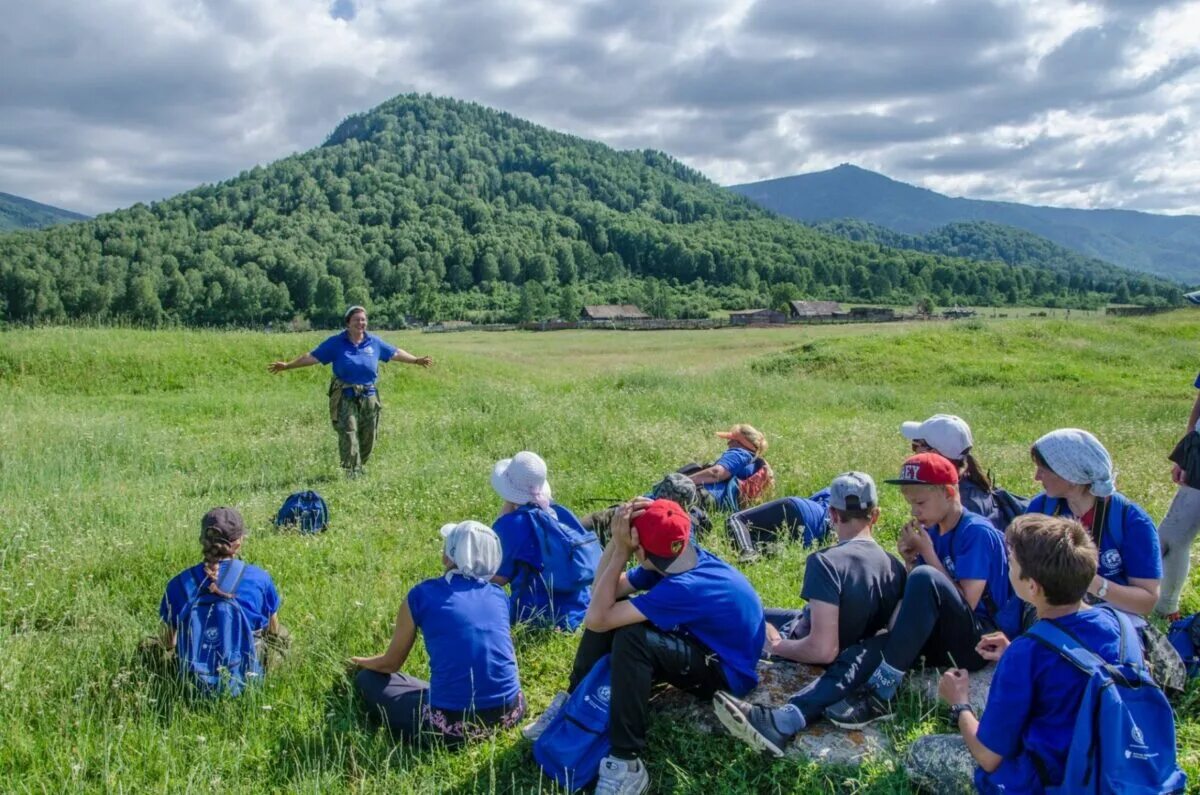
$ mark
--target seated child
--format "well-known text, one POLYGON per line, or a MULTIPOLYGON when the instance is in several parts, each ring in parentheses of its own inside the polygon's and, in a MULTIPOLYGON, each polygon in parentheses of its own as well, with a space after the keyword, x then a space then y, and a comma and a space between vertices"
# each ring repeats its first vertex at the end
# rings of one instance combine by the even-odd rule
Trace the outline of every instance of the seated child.
POLYGON ((399 739, 435 738, 452 746, 514 725, 524 716, 525 702, 520 685, 504 590, 491 582, 501 558, 500 541, 490 528, 473 520, 442 526, 444 574, 414 585, 400 606, 388 650, 374 657, 351 657, 351 661, 362 668, 354 680, 372 718, 377 718, 399 739), (430 666, 429 683, 401 672, 419 632, 423 635, 430 666))

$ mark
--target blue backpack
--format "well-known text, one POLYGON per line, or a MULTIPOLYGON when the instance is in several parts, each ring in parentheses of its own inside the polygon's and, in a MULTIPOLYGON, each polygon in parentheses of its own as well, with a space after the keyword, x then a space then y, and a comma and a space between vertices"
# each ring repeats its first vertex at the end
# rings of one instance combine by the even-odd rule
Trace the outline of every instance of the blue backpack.
POLYGON ((544 772, 560 786, 572 791, 584 788, 597 778, 601 762, 611 749, 609 735, 609 715, 611 695, 611 658, 607 655, 598 661, 584 678, 545 730, 533 744, 533 756, 544 772))
POLYGON ((1196 620, 1200 614, 1195 614, 1174 621, 1171 625, 1168 632, 1168 639, 1183 660, 1189 678, 1200 676, 1200 620, 1196 620))
MULTIPOLYGON (((192 571, 198 590, 180 612, 177 647, 182 677, 196 685, 202 693, 213 695, 224 693, 235 696, 241 693, 248 680, 261 676, 262 670, 256 652, 254 632, 242 607, 235 598, 228 598, 209 592, 206 586, 209 579, 192 571)), ((246 563, 235 559, 230 562, 217 581, 218 589, 234 596, 246 569, 246 563)))
POLYGON ((571 593, 586 587, 593 582, 602 551, 599 541, 595 533, 584 528, 576 522, 562 521, 551 511, 543 510, 535 506, 524 506, 520 509, 527 513, 535 529, 542 560, 541 576, 548 592, 571 593))
POLYGON ((329 514, 326 502, 317 492, 309 490, 295 493, 288 496, 276 516, 275 523, 278 526, 296 525, 300 533, 311 534, 320 532, 327 528, 329 514))
POLYGON ((1127 615, 1103 606, 1117 618, 1120 626, 1120 663, 1108 664, 1067 632, 1047 620, 1038 621, 1027 633, 1077 667, 1089 679, 1077 714, 1061 786, 1046 788, 1047 793, 1102 795, 1108 793, 1143 795, 1182 792, 1188 780, 1176 761, 1176 739, 1173 714, 1165 696, 1153 680, 1145 664, 1135 630, 1127 615))

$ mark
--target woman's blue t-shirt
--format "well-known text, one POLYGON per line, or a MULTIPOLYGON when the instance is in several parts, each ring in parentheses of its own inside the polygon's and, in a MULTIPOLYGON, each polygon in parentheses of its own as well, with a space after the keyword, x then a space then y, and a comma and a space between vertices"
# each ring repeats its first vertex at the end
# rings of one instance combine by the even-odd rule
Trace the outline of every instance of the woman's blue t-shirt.
POLYGON ((323 364, 332 364, 332 371, 334 376, 345 383, 364 386, 374 384, 377 378, 379 364, 390 360, 397 349, 376 336, 367 333, 361 343, 355 345, 349 338, 348 333, 342 332, 326 339, 312 351, 311 355, 323 364))
POLYGON ((631 597, 630 602, 659 630, 687 635, 698 641, 717 655, 732 694, 740 696, 752 690, 758 683, 756 667, 765 639, 765 624, 763 608, 760 598, 744 575, 711 553, 697 547, 698 561, 696 567, 667 577, 638 566, 626 573, 630 584, 641 592, 631 597))
POLYGON ((503 589, 496 585, 453 574, 423 581, 412 588, 407 595, 407 602, 415 623, 422 633, 429 658, 430 672, 430 703, 432 707, 445 710, 483 710, 502 706, 511 702, 521 691, 515 654, 510 631, 507 602, 503 589))
POLYGON ((754 465, 755 457, 750 451, 740 447, 729 447, 713 465, 723 467, 730 475, 729 479, 718 483, 704 484, 703 486, 712 496, 719 506, 732 510, 736 510, 738 506, 737 491, 737 481, 750 477, 754 472, 754 465))
MULTIPOLYGON (((246 564, 242 577, 233 596, 246 615, 253 631, 257 632, 266 628, 270 619, 279 609, 281 599, 269 574, 257 566, 246 564)), ((177 575, 169 581, 160 604, 160 615, 165 624, 178 630, 180 612, 197 594, 200 585, 206 578, 203 564, 198 564, 177 575)), ((230 562, 226 560, 219 563, 219 577, 224 574, 230 562)))
MULTIPOLYGON (((1162 563, 1159 539, 1155 524, 1146 511, 1120 493, 1114 493, 1109 499, 1108 518, 1120 520, 1120 539, 1114 539, 1108 524, 1100 530, 1098 575, 1103 578, 1120 585, 1128 585, 1129 578, 1156 580, 1162 578, 1162 563)), ((1039 513, 1074 518, 1065 500, 1051 499, 1042 492, 1031 501, 1026 513, 1039 513)))
MULTIPOLYGON (((536 528, 529 514, 540 509, 530 504, 501 516, 494 521, 493 528, 501 542, 502 558, 497 575, 508 579, 510 591, 510 615, 512 623, 529 622, 553 626, 572 632, 582 624, 590 601, 590 590, 587 586, 575 591, 557 591, 550 594, 541 575, 543 567, 540 544, 536 528)), ((559 504, 551 504, 550 508, 557 520, 582 532, 586 532, 572 512, 559 504)))
MULTIPOLYGON (((995 670, 985 710, 979 724, 978 738, 987 748, 1004 758, 999 768, 989 775, 977 770, 977 784, 986 779, 993 785, 1004 784, 1009 792, 1028 792, 1025 787, 1037 781, 1030 754, 1035 754, 1045 766, 1050 784, 1061 783, 1078 710, 1087 682, 1085 675, 1057 653, 1029 635, 1014 640, 1002 656, 995 670)), ((1120 625, 1109 608, 1091 608, 1051 621, 1106 661, 1115 662, 1119 657, 1120 625)))
MULTIPOLYGON (((938 560, 955 580, 982 580, 986 583, 984 593, 974 609, 976 615, 989 620, 1012 638, 1020 631, 1020 606, 1009 581, 1007 552, 1002 534, 986 519, 980 515, 965 511, 953 530, 943 534, 936 525, 925 529, 931 538, 938 560), (989 600, 995 608, 994 614, 987 609, 989 600)), ((927 562, 918 556, 919 562, 927 562)))

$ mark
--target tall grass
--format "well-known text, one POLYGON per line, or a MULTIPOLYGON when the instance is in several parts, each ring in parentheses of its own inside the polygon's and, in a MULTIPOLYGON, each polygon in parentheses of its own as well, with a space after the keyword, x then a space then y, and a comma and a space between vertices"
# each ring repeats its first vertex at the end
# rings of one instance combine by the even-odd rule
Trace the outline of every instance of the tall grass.
MULTIPOLYGON (((367 478, 347 482, 337 476, 336 443, 323 397, 327 373, 317 368, 270 376, 266 363, 311 349, 321 334, 57 329, 0 333, 0 715, 0 789, 17 791, 210 792, 460 792, 549 790, 514 731, 457 753, 398 747, 361 723, 345 677, 345 657, 382 650, 398 603, 410 586, 439 568, 437 527, 450 519, 493 519, 499 506, 486 480, 493 461, 527 447, 548 460, 556 499, 582 513, 607 498, 632 495, 684 461, 712 459, 721 447, 712 432, 745 420, 767 432, 782 494, 809 494, 849 467, 888 477, 907 452, 897 424, 942 410, 963 415, 975 430, 978 457, 1010 491, 1031 493, 1029 443, 1046 430, 1071 424, 1093 430, 1115 455, 1121 489, 1161 519, 1172 495, 1164 456, 1181 432, 1192 397, 1200 319, 1183 311, 1147 319, 985 320, 949 325, 642 333, 584 332, 429 335, 387 333, 390 341, 439 361, 431 372, 390 364, 382 375, 383 432, 367 478), (218 503, 238 506, 252 528, 243 556, 271 571, 284 597, 281 617, 295 635, 291 657, 261 688, 238 700, 196 704, 148 673, 134 652, 140 639, 156 630, 158 602, 167 578, 198 560, 198 519, 218 503), (276 531, 269 521, 289 491, 319 489, 332 507, 332 529, 314 538, 276 531)), ((833 772, 791 760, 767 762, 733 741, 659 719, 651 731, 650 767, 659 791, 906 791, 906 780, 890 759, 833 772)), ((560 633, 517 630, 521 676, 535 713, 566 680, 576 639, 560 633)), ((793 548, 746 569, 767 604, 797 605, 804 554, 793 548)), ((1194 691, 1181 711, 1180 747, 1190 776, 1200 779, 1200 716, 1194 691)), ((900 747, 922 732, 944 729, 928 705, 910 697, 894 733, 900 747)), ((897 492, 884 487, 882 535, 889 544, 907 515, 897 492)), ((427 673, 420 643, 408 666, 417 676, 427 673)), ((1184 599, 1189 611, 1200 607, 1195 577, 1184 599)), ((728 553, 719 531, 709 545, 728 553)))

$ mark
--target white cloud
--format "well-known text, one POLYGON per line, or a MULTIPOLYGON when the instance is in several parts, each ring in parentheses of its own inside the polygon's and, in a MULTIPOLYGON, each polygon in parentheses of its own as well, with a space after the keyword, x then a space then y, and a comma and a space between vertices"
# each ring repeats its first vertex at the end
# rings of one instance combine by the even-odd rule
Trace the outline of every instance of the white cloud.
POLYGON ((1200 118, 1200 2, 1151 4, 1130 0, 872 0, 835 4, 814 0, 680 0, 667 4, 625 0, 454 0, 91 0, 0 0, 0 189, 88 213, 161 198, 316 145, 344 118, 404 91, 424 91, 482 102, 549 126, 621 146, 663 149, 725 184, 816 170, 847 161, 946 192, 1027 202, 1200 212, 1200 136, 1192 132, 1200 118))

